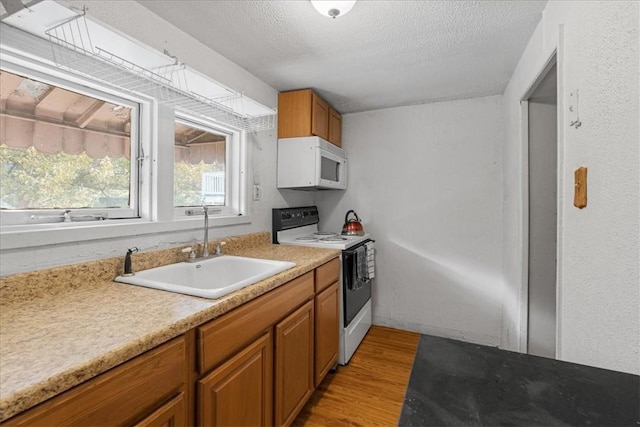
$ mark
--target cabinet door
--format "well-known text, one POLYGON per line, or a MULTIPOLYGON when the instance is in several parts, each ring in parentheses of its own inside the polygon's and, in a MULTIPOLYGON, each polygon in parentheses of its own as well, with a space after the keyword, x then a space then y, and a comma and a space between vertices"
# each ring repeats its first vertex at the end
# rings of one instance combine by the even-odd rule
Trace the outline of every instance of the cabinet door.
POLYGON ((311 136, 312 132, 311 120, 312 118, 312 101, 313 95, 310 89, 282 92, 278 96, 278 138, 285 138, 311 136))
POLYGON ((311 130, 312 134, 320 137, 326 140, 329 138, 329 105, 324 100, 314 93, 312 93, 312 106, 311 111, 312 115, 311 120, 311 130))
POLYGON ((333 365, 337 362, 338 355, 339 335, 339 326, 338 283, 336 282, 316 296, 315 301, 315 370, 314 374, 316 387, 319 385, 333 365))
POLYGON ((341 115, 337 111, 332 108, 329 108, 329 113, 328 136, 328 141, 339 147, 342 147, 342 136, 341 132, 342 128, 342 119, 341 115))
POLYGON ((185 398, 184 393, 180 393, 180 394, 164 405, 140 422, 136 424, 136 427, 175 427, 188 425, 185 409, 185 398))
POLYGON ((272 409, 273 401, 272 392, 273 346, 271 333, 267 332, 232 358, 198 382, 198 424, 202 426, 257 426, 272 425, 272 409))
POLYGON ((275 333, 276 356, 275 371, 276 384, 275 391, 275 424, 279 426, 291 424, 314 390, 313 375, 313 347, 314 309, 313 301, 309 301, 277 325, 275 333))
MULTIPOLYGON (((187 345, 185 337, 181 336, 112 369, 76 387, 53 398, 30 410, 7 421, 3 426, 84 426, 107 425, 130 425, 166 401, 167 397, 175 395, 185 389, 187 371, 186 364, 187 345)), ((186 409, 183 409, 183 418, 187 417, 186 409)))

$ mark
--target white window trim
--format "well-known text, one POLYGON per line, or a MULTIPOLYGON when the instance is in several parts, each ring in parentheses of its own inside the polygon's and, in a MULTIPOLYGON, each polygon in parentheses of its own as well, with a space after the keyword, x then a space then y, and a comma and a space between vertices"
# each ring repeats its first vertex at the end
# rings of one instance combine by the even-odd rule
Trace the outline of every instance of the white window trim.
MULTIPOLYGON (((230 216, 246 216, 246 201, 247 193, 243 178, 246 174, 247 163, 246 152, 246 132, 230 128, 205 119, 188 115, 182 112, 175 112, 175 122, 213 133, 222 134, 226 137, 226 171, 225 180, 227 201, 225 206, 211 206, 209 210, 211 215, 223 217, 230 216), (218 208, 220 212, 215 212, 218 208)), ((194 207, 174 207, 173 212, 176 219, 187 217, 186 211, 194 207)))
MULTIPOLYGON (((2 47, 0 51, 0 59, 4 65, 9 64, 59 79, 71 85, 79 85, 84 89, 88 88, 126 99, 133 99, 140 104, 140 119, 139 140, 143 147, 145 160, 139 172, 140 180, 138 203, 140 218, 134 219, 111 220, 85 223, 65 223, 0 226, 0 247, 1 251, 83 242, 97 241, 160 233, 185 231, 202 229, 202 217, 179 217, 173 214, 173 187, 164 185, 160 181, 160 171, 164 172, 171 168, 171 183, 173 174, 173 157, 158 156, 161 133, 159 129, 161 118, 158 110, 162 110, 155 100, 141 96, 133 98, 131 94, 103 87, 99 84, 62 71, 49 61, 2 47)), ((228 130, 239 141, 237 153, 240 169, 237 179, 231 180, 229 189, 239 195, 233 207, 238 213, 231 216, 214 216, 208 221, 211 228, 250 224, 252 220, 249 210, 247 179, 248 155, 246 144, 246 132, 222 126, 216 123, 215 128, 228 130)))

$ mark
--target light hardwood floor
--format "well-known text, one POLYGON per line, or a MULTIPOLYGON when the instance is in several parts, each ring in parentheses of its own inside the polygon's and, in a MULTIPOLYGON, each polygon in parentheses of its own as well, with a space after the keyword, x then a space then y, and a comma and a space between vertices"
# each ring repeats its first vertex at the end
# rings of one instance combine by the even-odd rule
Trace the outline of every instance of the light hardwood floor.
POLYGON ((373 325, 369 332, 347 366, 339 366, 335 373, 329 373, 307 403, 293 424, 295 426, 397 426, 420 334, 373 325))

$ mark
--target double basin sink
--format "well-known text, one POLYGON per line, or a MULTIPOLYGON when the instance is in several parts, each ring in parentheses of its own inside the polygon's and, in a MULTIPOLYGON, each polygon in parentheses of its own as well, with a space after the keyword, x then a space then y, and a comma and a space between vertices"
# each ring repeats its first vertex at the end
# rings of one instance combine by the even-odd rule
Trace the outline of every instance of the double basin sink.
POLYGON ((193 262, 182 262, 141 271, 129 276, 119 276, 114 279, 118 282, 211 299, 216 299, 294 267, 295 263, 290 262, 241 257, 228 255, 221 255, 209 259, 193 262))

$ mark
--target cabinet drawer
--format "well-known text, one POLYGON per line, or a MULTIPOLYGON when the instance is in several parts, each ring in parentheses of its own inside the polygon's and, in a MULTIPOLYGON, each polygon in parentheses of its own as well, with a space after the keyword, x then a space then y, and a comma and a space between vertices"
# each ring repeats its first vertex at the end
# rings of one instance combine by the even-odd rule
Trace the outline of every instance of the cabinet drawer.
POLYGON ((248 344, 259 335, 289 313, 314 296, 314 277, 313 272, 309 272, 269 292, 202 326, 197 329, 199 357, 198 364, 199 373, 201 374, 216 366, 248 344))
POLYGON ((315 291, 316 293, 320 292, 332 284, 339 280, 340 268, 340 262, 339 258, 336 258, 324 264, 316 269, 315 282, 315 291))
MULTIPOLYGON (((179 337, 74 388, 6 422, 3 426, 35 425, 60 426, 74 425, 78 426, 101 425, 121 425, 134 423, 171 397, 185 384, 187 371, 186 356, 187 352, 185 337, 179 337)), ((184 405, 180 410, 187 410, 184 405)), ((186 419, 186 412, 181 418, 186 419)))

